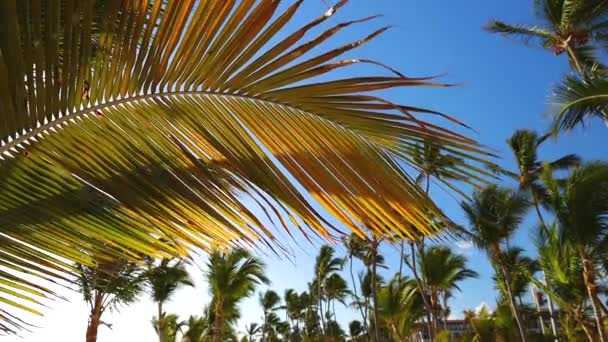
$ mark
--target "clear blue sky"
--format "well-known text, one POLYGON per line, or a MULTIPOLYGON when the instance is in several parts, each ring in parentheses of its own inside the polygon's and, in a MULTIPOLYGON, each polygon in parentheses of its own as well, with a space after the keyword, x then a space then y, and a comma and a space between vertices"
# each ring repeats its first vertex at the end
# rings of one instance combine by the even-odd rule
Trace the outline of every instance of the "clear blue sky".
MULTIPOLYGON (((564 56, 556 57, 541 49, 526 47, 517 42, 483 32, 482 27, 492 18, 497 17, 513 23, 534 23, 531 0, 494 1, 480 0, 456 1, 422 0, 354 0, 335 17, 332 23, 375 14, 384 14, 384 18, 351 27, 340 34, 335 44, 361 38, 377 27, 393 24, 393 29, 348 56, 376 59, 394 67, 410 76, 422 76, 448 74, 441 80, 462 85, 453 88, 403 89, 386 93, 388 97, 401 103, 427 107, 448 113, 474 127, 478 134, 470 133, 481 142, 497 150, 502 156, 501 165, 512 168, 514 163, 506 148, 505 141, 515 129, 526 128, 544 131, 548 128, 550 88, 569 70, 564 56)), ((54 302, 45 319, 37 323, 43 327, 32 334, 25 334, 26 339, 8 338, 5 341, 79 341, 83 339, 88 314, 78 295, 70 294, 71 303, 54 302)), ((112 330, 102 327, 100 333, 100 341, 151 341, 156 337, 149 323, 155 307, 144 297, 140 303, 108 316, 106 320, 114 325, 112 330)), ((550 159, 569 153, 579 153, 585 160, 606 158, 607 128, 596 121, 587 129, 561 137, 557 143, 550 142, 543 146, 540 157, 550 159)), ((493 304, 496 296, 491 279, 492 272, 485 255, 454 242, 454 248, 470 257, 471 266, 481 274, 480 279, 465 282, 461 287, 464 291, 452 300, 452 311, 455 316, 460 315, 463 309, 476 307, 482 302, 493 304)), ((270 278, 274 281, 272 288, 280 292, 289 287, 302 291, 312 276, 315 248, 304 244, 306 251, 297 251, 295 265, 286 260, 267 259, 270 278)), ((198 288, 184 290, 178 293, 168 309, 184 316, 200 313, 209 299, 200 271, 192 268, 198 288)), ((435 200, 456 222, 465 223, 457 202, 434 186, 431 191, 435 200)), ((308 0, 291 28, 300 26, 325 10, 322 0, 308 0)), ((261 313, 255 297, 243 304, 243 324, 260 320, 261 313)), ((529 229, 535 222, 531 216, 518 233, 514 243, 532 252, 529 229)), ((398 261, 396 249, 387 248, 385 252, 394 273, 398 261)), ((358 317, 356 311, 341 310, 338 314, 344 322, 358 317)), ((372 70, 367 67, 358 67, 354 72, 372 70)), ((280 6, 285 7, 294 2, 289 0, 280 6)))

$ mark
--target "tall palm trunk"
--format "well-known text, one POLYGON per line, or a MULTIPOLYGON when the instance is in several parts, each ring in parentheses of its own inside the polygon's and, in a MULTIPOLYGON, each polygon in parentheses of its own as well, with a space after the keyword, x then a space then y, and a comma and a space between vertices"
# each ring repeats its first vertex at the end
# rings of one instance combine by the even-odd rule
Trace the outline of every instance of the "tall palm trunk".
MULTIPOLYGON (((556 337, 558 334, 555 316, 554 313, 554 306, 553 301, 551 297, 547 295, 547 301, 550 319, 551 325, 552 335, 556 337)), ((533 203, 538 217, 541 224, 541 228, 546 232, 548 232, 548 229, 540 210, 539 200, 535 192, 531 191, 532 195, 533 203)), ((548 287, 548 283, 546 279, 546 275, 544 269, 542 269, 541 272, 543 278, 542 282, 544 286, 548 287)), ((540 305, 539 307, 539 313, 540 311, 540 305)), ((544 336, 544 330, 543 333, 544 336)))
POLYGON ((86 334, 86 342, 96 342, 97 340, 98 330, 100 323, 100 316, 98 315, 92 315, 90 318, 89 323, 87 327, 86 334))
POLYGON ((103 296, 96 291, 94 300, 94 304, 91 310, 91 313, 87 327, 86 334, 86 342, 97 342, 98 329, 101 322, 103 296))
POLYGON ((266 310, 264 310, 263 315, 263 321, 262 332, 262 336, 261 341, 264 342, 265 342, 266 337, 267 321, 267 315, 266 310))
POLYGON ((588 254, 584 251, 582 247, 579 247, 579 252, 581 256, 583 265, 583 275, 585 284, 594 313, 598 335, 601 342, 605 342, 606 338, 604 329, 603 324, 603 315, 602 311, 600 307, 601 305, 599 301, 595 280, 595 273, 594 266, 591 259, 588 254))
POLYGON ((401 239, 400 246, 400 259, 398 275, 399 275, 399 284, 401 284, 402 276, 402 272, 404 260, 404 241, 405 240, 401 239))
POLYGON ((350 261, 350 273, 352 281, 355 298, 358 308, 362 316, 363 328, 364 326, 365 331, 369 331, 368 330, 366 319, 366 315, 364 314, 362 306, 357 292, 357 288, 353 271, 353 258, 352 253, 349 257, 350 261))
POLYGON ((412 259, 410 267, 414 276, 417 285, 422 297, 424 306, 425 308, 427 333, 430 339, 432 340, 434 336, 434 332, 432 328, 432 322, 431 315, 432 309, 427 296, 424 285, 418 274, 417 270, 416 261, 416 257, 415 242, 411 240, 410 244, 412 256, 412 259))
POLYGON ((542 335, 546 335, 545 327, 544 325, 544 321, 542 315, 540 303, 537 296, 535 292, 532 284, 529 285, 531 295, 536 307, 538 316, 539 326, 541 330, 542 335))
POLYGON ((372 268, 371 272, 372 280, 372 293, 374 321, 374 341, 379 342, 379 337, 378 314, 378 307, 377 288, 376 275, 377 267, 376 263, 377 261, 377 257, 376 259, 378 246, 377 238, 374 235, 372 242, 372 268))
POLYGON ((318 305, 319 313, 321 321, 321 328, 322 336, 325 336, 326 330, 326 326, 325 319, 323 311, 322 294, 321 282, 320 278, 320 274, 317 274, 317 285, 318 305))
POLYGON ((165 321, 163 315, 163 310, 162 306, 163 306, 162 302, 159 301, 157 307, 158 305, 158 328, 159 342, 165 342, 165 321))
POLYGON ((437 292, 434 288, 429 292, 431 293, 430 298, 432 323, 435 334, 438 330, 438 297, 437 292))
POLYGON ((449 315, 447 310, 448 308, 448 299, 447 292, 444 291, 443 294, 443 307, 445 311, 445 314, 442 315, 443 325, 443 329, 445 330, 449 329, 447 327, 448 315, 449 315))
POLYGON ((332 303, 333 316, 334 318, 333 317, 334 321, 338 322, 337 321, 335 306, 335 300, 333 300, 332 303))
POLYGON ((221 342, 222 338, 223 319, 222 314, 223 316, 223 313, 221 309, 221 301, 218 301, 218 303, 216 303, 215 315, 214 326, 214 342, 221 342))
POLYGON ((511 286, 511 278, 509 273, 506 267, 502 261, 500 248, 497 245, 493 247, 494 260, 497 261, 498 265, 503 276, 504 281, 508 299, 511 310, 514 317, 516 321, 521 339, 522 342, 527 342, 527 336, 524 323, 522 318, 516 305, 515 300, 511 286))

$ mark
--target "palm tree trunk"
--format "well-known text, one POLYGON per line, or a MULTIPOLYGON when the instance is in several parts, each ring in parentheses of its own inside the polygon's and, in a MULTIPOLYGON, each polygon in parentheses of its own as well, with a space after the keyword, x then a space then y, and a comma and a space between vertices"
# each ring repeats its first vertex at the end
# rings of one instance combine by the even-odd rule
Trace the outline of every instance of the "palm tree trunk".
POLYGON ((96 291, 95 295, 93 307, 91 309, 91 313, 87 327, 86 334, 86 342, 97 342, 98 329, 101 322, 103 296, 96 291))
POLYGON ((322 335, 323 336, 325 336, 325 332, 326 328, 325 319, 323 312, 322 297, 320 279, 318 274, 317 278, 318 298, 318 305, 319 313, 322 325, 321 329, 322 335))
MULTIPOLYGON (((504 280, 508 298, 512 313, 516 321, 521 339, 522 342, 527 342, 527 336, 524 324, 518 309, 517 308, 511 287, 511 279, 509 274, 506 268, 503 263, 499 260, 499 266, 503 275, 504 280)), ((500 251, 494 251, 499 255, 500 251)))
POLYGON ((335 300, 333 300, 332 303, 332 307, 333 311, 334 321, 338 322, 337 321, 335 306, 335 300))
POLYGON ((447 312, 448 306, 447 302, 448 302, 447 296, 445 290, 443 293, 443 306, 446 313, 447 314, 442 315, 443 321, 443 329, 446 330, 447 330, 447 326, 448 316, 447 312))
MULTIPOLYGON (((554 337, 558 336, 556 321, 554 315, 554 306, 553 301, 551 297, 547 295, 547 301, 550 318, 552 334, 554 337)), ((548 228, 540 210, 540 206, 539 202, 538 197, 534 191, 531 191, 533 201, 536 213, 538 217, 541 224, 541 228, 546 232, 548 232, 548 228)), ((548 287, 548 283, 546 279, 546 275, 544 270, 541 270, 542 276, 543 277, 542 281, 543 285, 548 287)), ((545 334, 543 330, 543 335, 545 334)))
POLYGON ((353 271, 353 258, 352 254, 349 256, 350 260, 350 273, 353 285, 353 288, 356 302, 359 310, 362 316, 362 321, 364 329, 367 331, 368 329, 367 327, 366 316, 363 311, 358 294, 357 288, 353 271))
POLYGON ((222 338, 222 334, 223 322, 222 312, 220 303, 217 303, 216 306, 215 314, 214 329, 214 342, 221 342, 222 338))
POLYGON ((536 307, 538 315, 539 326, 541 330, 542 335, 546 335, 543 317, 542 316, 541 307, 537 296, 535 292, 532 284, 529 285, 531 295, 536 307))
POLYGON ((86 342, 96 342, 97 340, 98 330, 100 323, 100 317, 97 315, 92 315, 90 318, 89 323, 87 327, 86 334, 86 342))
POLYGON ((374 235, 372 242, 372 268, 371 272, 372 280, 372 294, 373 302, 374 324, 374 341, 379 342, 379 330, 378 321, 377 288, 376 275, 377 267, 376 263, 377 249, 378 245, 377 244, 377 239, 374 235))
POLYGON ((431 300, 431 315, 432 319, 433 331, 436 333, 438 331, 438 327, 437 306, 438 299, 436 290, 432 289, 430 298, 431 300))
POLYGON ((163 314, 162 306, 162 302, 158 302, 158 330, 159 342, 165 342, 165 324, 163 314))
POLYGON ((584 80, 586 79, 583 68, 582 67, 577 57, 572 49, 572 47, 568 44, 566 48, 567 53, 571 60, 574 65, 575 69, 584 80))
POLYGON ((266 310, 264 310, 263 315, 264 321, 262 329, 262 336, 261 341, 264 342, 265 342, 266 337, 267 321, 267 315, 266 310))
POLYGON ((426 295, 425 287, 420 278, 417 271, 416 261, 416 257, 415 242, 411 241, 410 244, 412 256, 412 261, 410 267, 411 269, 422 297, 426 313, 426 323, 427 333, 430 339, 432 340, 434 336, 432 327, 431 311, 432 311, 431 306, 426 295))
POLYGON ((586 252, 581 248, 579 248, 579 252, 581 255, 583 266, 583 272, 584 280, 592 307, 595 315, 596 326, 598 333, 599 338, 601 342, 606 342, 604 327, 603 326, 603 314, 601 310, 595 281, 595 272, 593 264, 590 258, 586 252))
POLYGON ((400 245, 400 256, 399 271, 398 276, 399 274, 399 284, 401 284, 402 276, 402 272, 404 260, 404 241, 402 238, 400 245))

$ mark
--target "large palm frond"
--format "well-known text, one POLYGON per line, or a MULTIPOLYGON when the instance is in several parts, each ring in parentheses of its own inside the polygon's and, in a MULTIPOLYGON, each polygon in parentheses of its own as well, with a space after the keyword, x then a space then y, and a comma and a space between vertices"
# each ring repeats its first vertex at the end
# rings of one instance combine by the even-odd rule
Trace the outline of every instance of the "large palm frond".
MULTIPOLYGON (((234 244, 277 246, 272 231, 261 223, 265 218, 288 230, 287 221, 304 233, 314 232, 329 238, 331 226, 310 202, 316 201, 353 231, 364 227, 379 234, 391 231, 414 238, 437 231, 447 219, 404 172, 403 163, 410 163, 413 146, 422 141, 432 141, 461 159, 461 169, 478 176, 485 173, 474 165, 488 156, 478 144, 468 138, 417 118, 414 114, 435 115, 434 111, 395 104, 371 94, 380 89, 415 86, 442 86, 424 78, 408 78, 401 75, 314 79, 337 69, 371 61, 341 56, 385 32, 385 27, 344 46, 323 49, 324 44, 344 28, 369 20, 373 17, 341 23, 307 38, 348 2, 343 0, 318 18, 286 35, 290 22, 302 3, 298 1, 278 14, 278 0, 211 1, 134 1, 11 0, 0 3, 0 177, 3 181, 0 196, 1 253, 21 259, 10 270, 30 270, 42 265, 68 275, 72 270, 49 254, 84 264, 92 264, 95 257, 121 257, 133 250, 159 257, 186 253, 191 245, 207 249, 234 244)), ((9 287, 23 286, 34 292, 29 282, 17 277, 9 287)))
POLYGON ((608 80, 604 77, 595 77, 584 80, 574 76, 570 76, 565 78, 555 91, 555 100, 561 108, 557 114, 553 117, 553 131, 555 135, 560 131, 569 131, 580 125, 584 125, 587 120, 595 117, 603 120, 608 124, 608 118, 606 114, 608 111, 608 80))
POLYGON ((525 44, 532 44, 544 46, 552 43, 553 36, 551 32, 542 28, 537 26, 517 25, 511 25, 498 20, 494 20, 486 25, 486 30, 493 33, 499 33, 509 37, 511 37, 522 40, 525 44))

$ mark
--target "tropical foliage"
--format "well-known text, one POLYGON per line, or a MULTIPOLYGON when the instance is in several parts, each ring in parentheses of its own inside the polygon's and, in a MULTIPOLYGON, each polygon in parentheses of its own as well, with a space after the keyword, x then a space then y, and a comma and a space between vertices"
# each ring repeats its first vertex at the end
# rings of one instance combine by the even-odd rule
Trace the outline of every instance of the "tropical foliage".
MULTIPOLYGON (((444 86, 428 78, 407 77, 378 62, 342 56, 387 31, 383 27, 341 47, 332 42, 338 32, 377 17, 368 17, 323 28, 348 1, 343 0, 301 28, 289 25, 302 4, 301 0, 282 8, 277 1, 120 1, 11 1, 0 4, 0 156, 2 249, 30 262, 21 261, 10 270, 18 272, 49 264, 54 280, 79 273, 64 260, 92 266, 97 258, 136 258, 130 250, 158 258, 184 256, 194 247, 210 250, 236 245, 271 248, 280 253, 286 252, 273 231, 261 223, 269 211, 281 217, 273 221, 279 229, 287 229, 286 222, 293 222, 304 235, 313 232, 327 238, 337 230, 308 200, 313 200, 333 214, 343 226, 360 233, 362 227, 379 234, 388 231, 412 238, 437 232, 449 220, 409 178, 402 164, 417 165, 412 156, 412 144, 426 139, 463 157, 452 170, 470 184, 479 184, 484 173, 475 165, 489 154, 475 141, 418 117, 419 113, 446 118, 462 126, 457 120, 434 111, 395 103, 370 92, 388 88, 444 86), (378 65, 379 74, 337 78, 330 72, 357 64, 378 65), (249 202, 262 209, 253 211, 249 202), (402 225, 403 216, 411 223, 402 225), (479 176, 469 180, 467 174, 479 176)), ((29 281, 4 278, 13 285, 2 293, 9 295, 16 286, 28 288, 30 298, 40 294, 29 281)), ((4 322, 18 322, 3 314, 4 322)))
POLYGON ((150 318, 160 342, 399 341, 607 341, 608 162, 586 161, 572 153, 545 161, 540 150, 551 137, 585 124, 592 116, 608 122, 608 73, 600 51, 608 41, 608 2, 603 0, 533 0, 539 23, 516 26, 494 19, 486 29, 514 37, 567 57, 571 71, 553 92, 559 105, 547 134, 523 128, 506 140, 517 169, 495 165, 492 154, 475 141, 436 122, 446 120, 458 130, 469 127, 448 115, 379 97, 376 91, 396 88, 448 86, 431 78, 406 76, 381 62, 349 56, 352 51, 387 31, 384 27, 337 47, 337 33, 377 18, 373 16, 329 24, 349 0, 342 0, 303 26, 293 27, 303 1, 280 6, 280 1, 48 0, 0 1, 0 303, 0 331, 13 334, 27 326, 21 313, 39 314, 45 299, 59 297, 54 288, 76 283, 89 309, 86 342, 96 342, 100 327, 112 327, 103 314, 133 303, 146 291, 158 307, 150 318), (288 241, 278 238, 285 231, 294 240, 322 241, 308 278, 299 289, 273 289, 259 252, 289 256, 288 241), (491 263, 497 303, 461 313, 465 319, 455 321, 451 303, 464 282, 480 276, 453 247, 455 238, 470 241, 491 263), (189 272, 194 250, 206 252, 203 273, 211 300, 188 320, 165 309, 178 289, 194 285, 189 272), (455 223, 431 199, 431 184, 457 196, 465 219, 455 223), (240 327, 243 302, 257 293, 261 319, 240 327), (379 74, 353 74, 342 79, 332 72, 358 64, 376 67, 379 74), (517 245, 519 237, 530 221, 536 238, 534 252, 517 245), (346 310, 358 317, 345 325, 346 310))

